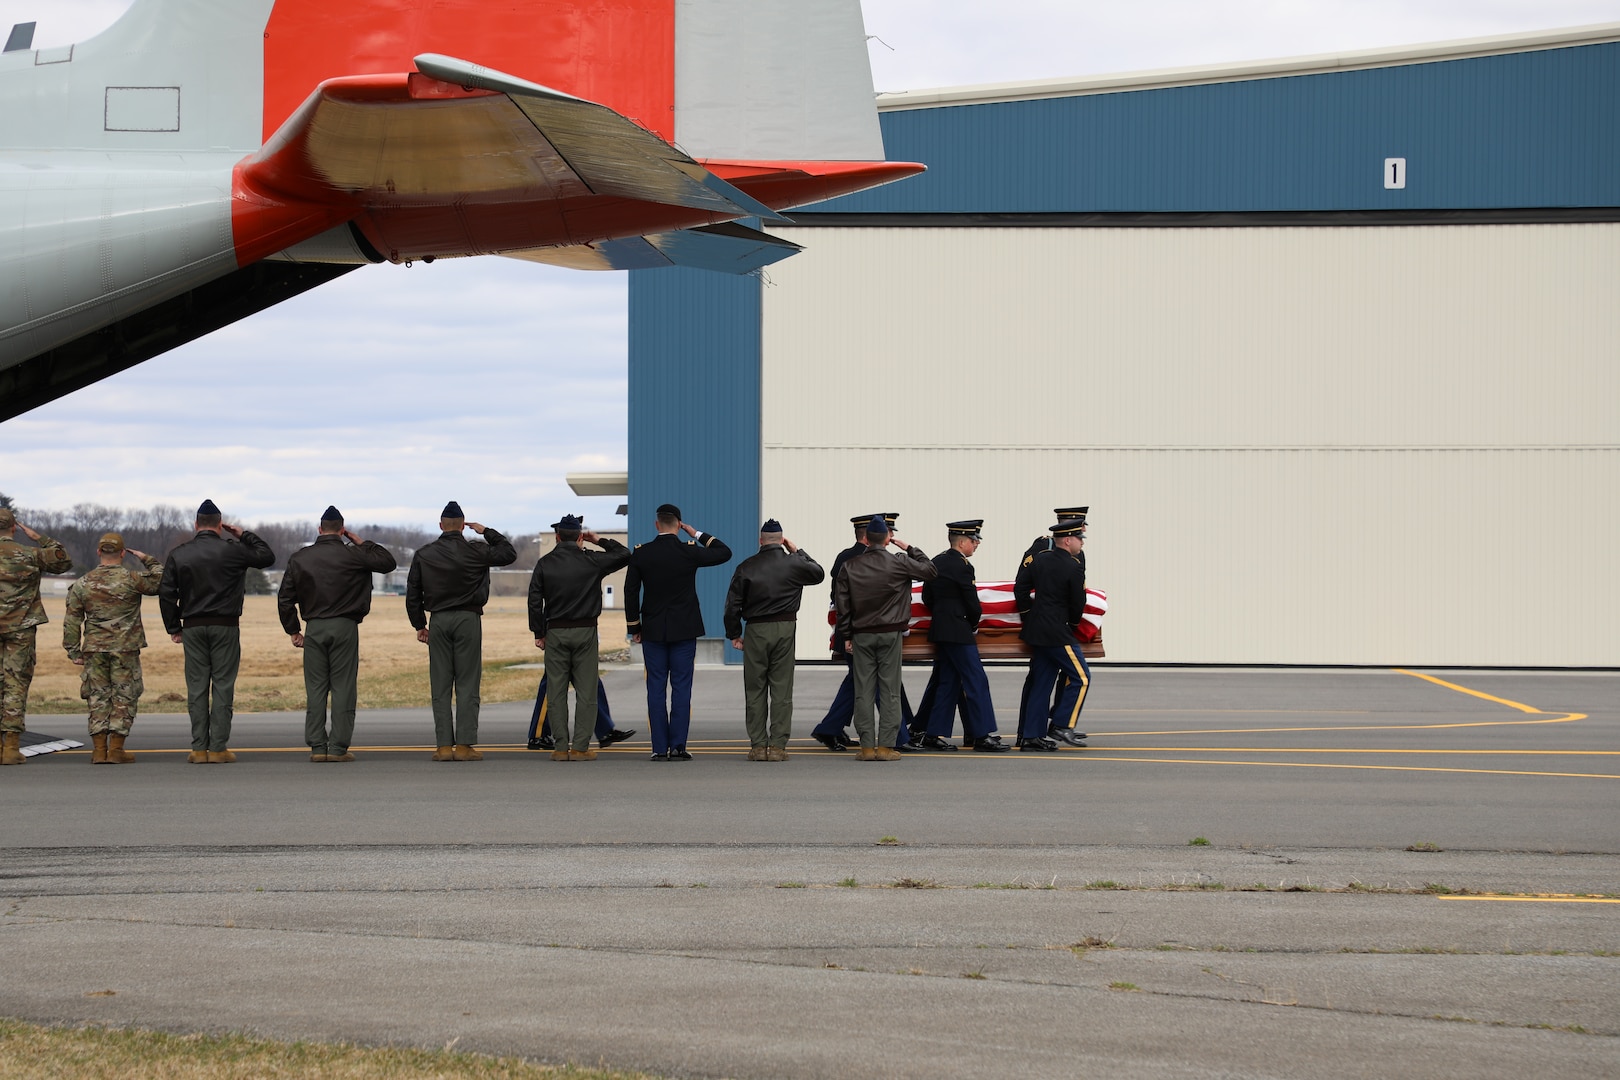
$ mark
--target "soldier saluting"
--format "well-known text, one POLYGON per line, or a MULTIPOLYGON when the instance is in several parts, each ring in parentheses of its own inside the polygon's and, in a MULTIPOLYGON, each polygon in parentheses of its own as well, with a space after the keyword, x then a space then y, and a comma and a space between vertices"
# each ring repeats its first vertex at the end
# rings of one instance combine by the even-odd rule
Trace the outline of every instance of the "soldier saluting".
POLYGON ((482 614, 489 597, 491 567, 514 563, 517 554, 510 540, 495 529, 468 520, 455 500, 446 503, 440 518, 441 537, 417 550, 407 577, 406 612, 419 640, 429 645, 429 667, 436 746, 433 761, 480 761, 483 755, 475 749, 480 709, 482 614), (487 542, 470 544, 461 533, 469 528, 487 542))
POLYGON ((88 703, 88 725, 93 744, 92 763, 132 763, 136 757, 124 750, 144 687, 139 651, 147 646, 141 615, 142 597, 158 594, 164 567, 154 556, 126 548, 120 533, 108 532, 98 539, 99 564, 76 581, 68 591, 62 641, 71 662, 84 668, 80 694, 88 703), (126 554, 135 556, 144 568, 134 573, 123 563, 126 554))
POLYGON ((333 505, 322 514, 317 541, 290 556, 278 595, 278 615, 295 648, 302 648, 306 690, 306 741, 311 749, 311 762, 348 762, 356 712, 359 647, 358 625, 371 610, 372 574, 394 571, 397 560, 387 549, 346 529, 342 515, 333 505), (327 700, 331 700, 330 729, 327 723, 327 700))
POLYGON ((0 507, 0 765, 23 764, 20 743, 25 724, 27 698, 35 668, 37 626, 48 621, 40 599, 39 584, 41 573, 62 573, 72 568, 71 560, 61 544, 18 522, 11 509, 0 507), (15 542, 15 532, 19 529, 39 547, 25 547, 15 542))
POLYGON ((267 568, 276 561, 272 549, 256 534, 223 522, 221 512, 210 498, 199 505, 195 521, 196 536, 170 552, 159 588, 160 612, 172 641, 184 646, 184 662, 192 736, 191 763, 230 763, 237 759, 228 746, 234 710, 234 692, 240 665, 240 619, 245 604, 245 570, 267 568))

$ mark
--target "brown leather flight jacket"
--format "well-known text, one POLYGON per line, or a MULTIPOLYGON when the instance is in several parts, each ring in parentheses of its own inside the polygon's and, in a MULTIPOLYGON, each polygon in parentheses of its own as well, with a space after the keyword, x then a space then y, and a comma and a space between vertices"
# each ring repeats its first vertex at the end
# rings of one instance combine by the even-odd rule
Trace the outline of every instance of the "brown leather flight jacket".
POLYGON ((903 555, 889 553, 887 548, 868 548, 866 552, 850 558, 840 570, 834 586, 834 604, 837 614, 837 631, 842 638, 849 641, 856 633, 881 633, 905 631, 909 625, 911 610, 911 587, 913 580, 930 581, 937 577, 938 570, 920 549, 909 546, 903 555))

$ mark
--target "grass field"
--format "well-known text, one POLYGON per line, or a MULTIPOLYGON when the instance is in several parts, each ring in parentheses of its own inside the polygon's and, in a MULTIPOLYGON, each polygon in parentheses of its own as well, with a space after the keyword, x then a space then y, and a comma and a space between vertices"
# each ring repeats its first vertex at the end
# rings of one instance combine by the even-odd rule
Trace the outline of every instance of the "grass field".
POLYGON ((0 1080, 108 1080, 137 1077, 165 1080, 247 1080, 268 1077, 298 1078, 302 1080, 541 1080, 654 1080, 648 1074, 537 1065, 516 1060, 448 1051, 423 1051, 299 1042, 287 1043, 241 1036, 174 1035, 133 1029, 51 1028, 0 1019, 0 1080))
MULTIPOLYGON (((430 702, 426 645, 419 642, 405 615, 403 596, 377 596, 367 619, 360 626, 359 708, 426 707, 430 702)), ((301 710, 305 707, 301 651, 292 647, 277 618, 275 596, 249 596, 242 620, 242 663, 234 707, 238 713, 301 710)), ((487 606, 483 623, 484 676, 480 695, 485 704, 532 699, 540 677, 538 669, 514 669, 512 665, 538 663, 543 659, 528 629, 525 597, 496 597, 487 606)), ((30 714, 85 714, 80 694, 80 669, 71 664, 60 644, 65 599, 47 597, 44 602, 50 622, 39 628, 37 642, 38 663, 27 706, 30 714)), ((185 712, 185 694, 182 648, 164 634, 156 598, 147 597, 143 611, 149 646, 142 654, 145 691, 139 706, 143 712, 185 712)), ((604 612, 600 625, 604 656, 625 648, 623 611, 604 612)))

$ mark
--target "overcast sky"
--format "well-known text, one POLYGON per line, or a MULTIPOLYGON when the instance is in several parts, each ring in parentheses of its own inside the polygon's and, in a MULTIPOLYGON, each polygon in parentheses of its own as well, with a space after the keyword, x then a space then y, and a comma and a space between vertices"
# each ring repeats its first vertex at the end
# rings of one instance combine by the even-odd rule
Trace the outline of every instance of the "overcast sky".
MULTIPOLYGON (((0 488, 28 506, 62 508, 86 501, 123 505, 219 503, 228 515, 246 519, 312 519, 334 502, 354 521, 428 525, 448 498, 458 498, 470 516, 513 532, 539 529, 572 510, 597 527, 612 527, 615 499, 576 499, 563 482, 568 471, 623 469, 626 464, 626 289, 623 275, 572 273, 494 257, 403 267, 369 267, 0 426, 0 488)), ((863 0, 875 86, 887 91, 1264 59, 1619 21, 1618 0, 863 0)), ((15 22, 37 20, 36 47, 84 40, 128 8, 128 0, 0 0, 0 35, 15 22)))

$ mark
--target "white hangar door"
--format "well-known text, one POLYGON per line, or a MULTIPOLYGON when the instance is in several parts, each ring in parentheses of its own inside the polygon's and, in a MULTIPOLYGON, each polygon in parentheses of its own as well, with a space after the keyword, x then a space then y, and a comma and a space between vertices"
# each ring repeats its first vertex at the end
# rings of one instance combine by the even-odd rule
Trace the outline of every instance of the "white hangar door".
MULTIPOLYGON (((986 517, 978 578, 1007 578, 1056 505, 1091 504, 1090 580, 1112 598, 1104 635, 1111 660, 1157 662, 1545 665, 1613 665, 1620 656, 1620 574, 1613 554, 1620 504, 1620 224, 1513 226, 1161 229, 798 228, 780 231, 807 251, 773 267, 763 293, 762 504, 826 565, 850 542, 849 515, 876 510, 901 512, 898 533, 933 554, 946 546, 943 521, 986 517)), ((815 590, 801 621, 800 656, 826 657, 825 590, 815 590)))

